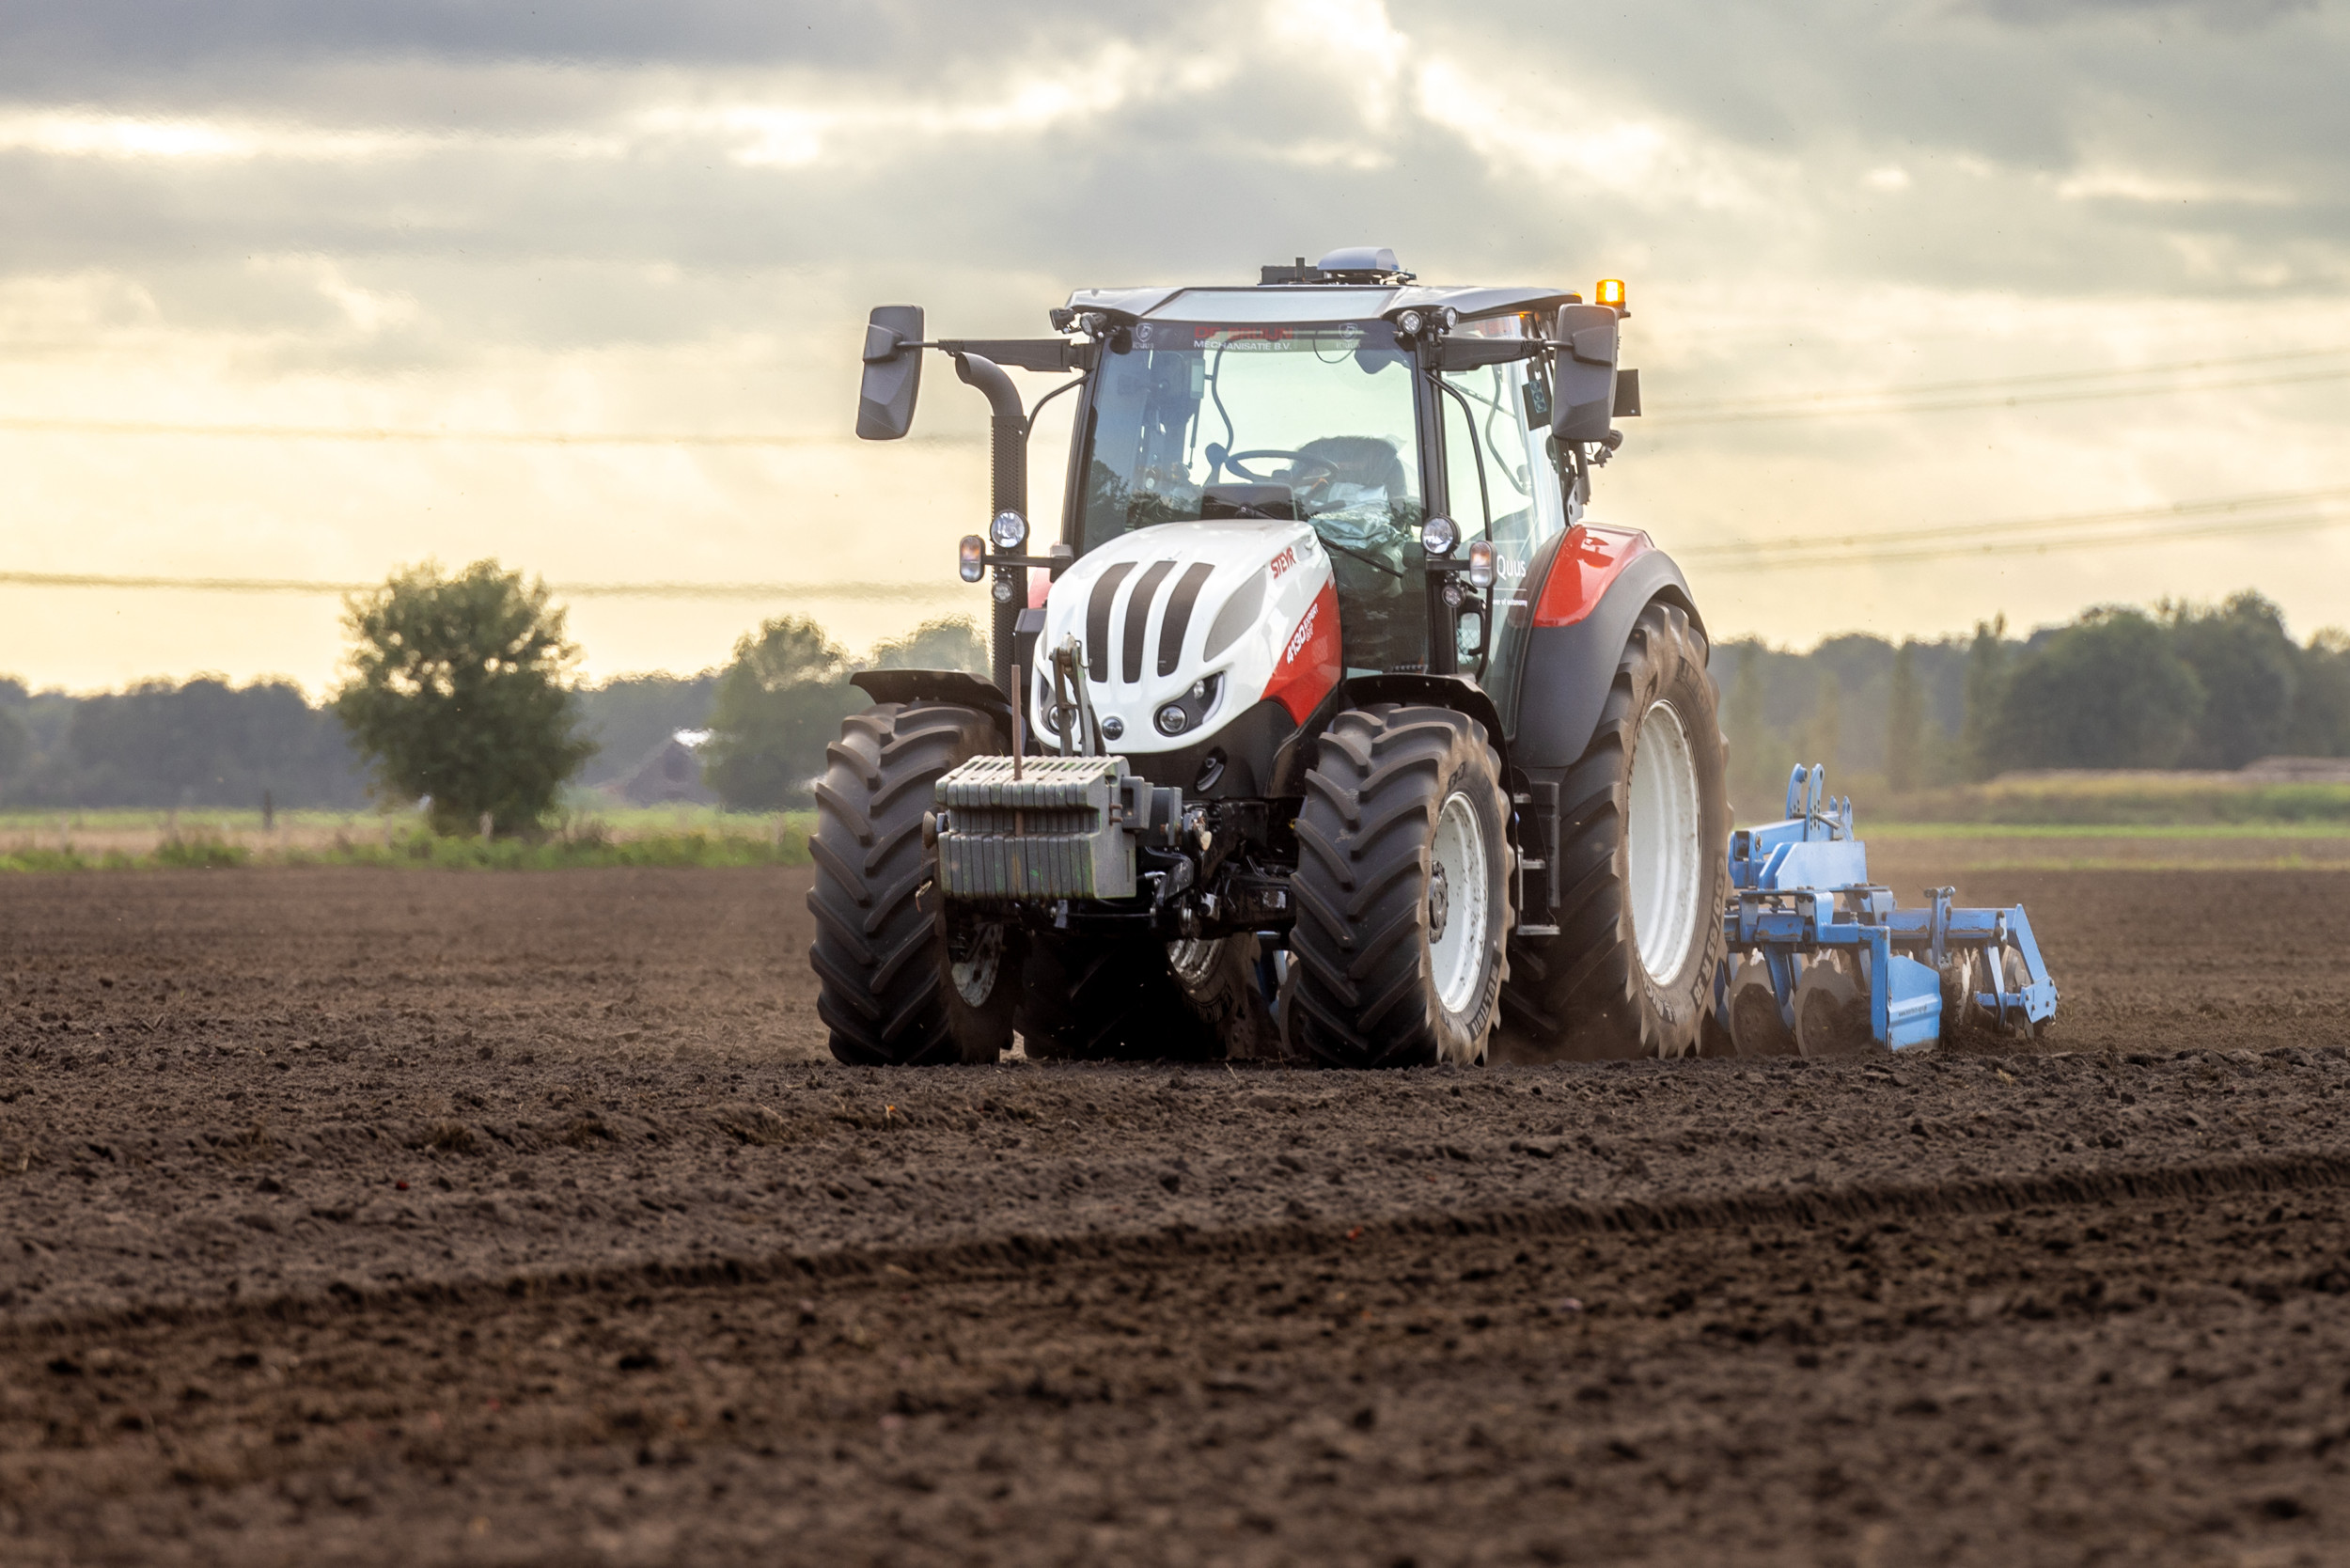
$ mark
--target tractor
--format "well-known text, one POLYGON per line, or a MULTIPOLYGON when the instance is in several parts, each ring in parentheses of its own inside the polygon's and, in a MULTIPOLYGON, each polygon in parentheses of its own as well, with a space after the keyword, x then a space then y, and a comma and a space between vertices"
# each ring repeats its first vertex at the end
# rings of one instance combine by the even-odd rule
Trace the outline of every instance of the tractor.
POLYGON ((1049 314, 1054 336, 1025 340, 928 339, 918 306, 877 307, 866 327, 858 436, 896 440, 911 428, 925 354, 941 353, 992 408, 992 522, 961 543, 961 576, 991 592, 993 681, 962 670, 873 670, 854 677, 872 706, 847 718, 816 789, 813 964, 834 1055, 858 1065, 993 1061, 1019 1037, 1031 1058, 1200 1060, 1252 1056, 1346 1068, 1691 1054, 1722 1043, 1730 808, 1704 621, 1679 569, 1644 533, 1588 521, 1592 481, 1640 409, 1637 371, 1620 368, 1624 286, 1423 286, 1384 248, 1264 267, 1257 285, 1080 290, 1049 314), (1032 418, 1006 368, 1071 377, 1043 397, 1075 397, 1058 535, 1047 544, 1031 525, 1026 477, 1032 418))

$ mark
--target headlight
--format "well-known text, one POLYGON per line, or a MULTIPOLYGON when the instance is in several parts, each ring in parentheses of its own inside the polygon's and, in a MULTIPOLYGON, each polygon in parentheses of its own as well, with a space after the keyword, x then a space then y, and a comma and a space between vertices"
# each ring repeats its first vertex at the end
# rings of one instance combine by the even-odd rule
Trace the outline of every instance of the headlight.
POLYGON ((1027 522, 1018 511, 1008 510, 995 515, 990 525, 990 536, 997 550, 1006 553, 1018 553, 1026 541, 1028 527, 1027 522))
POLYGON ((970 583, 979 582, 985 574, 984 557, 985 542, 979 535, 964 536, 959 548, 959 570, 962 580, 970 583))
POLYGON ((1418 310, 1405 310, 1398 315, 1395 321, 1396 330, 1404 337, 1416 337, 1421 330, 1424 324, 1424 318, 1418 310))
POLYGON ((1496 573, 1496 559, 1494 545, 1489 541, 1479 541, 1471 543, 1468 554, 1468 579, 1472 588, 1480 590, 1490 588, 1494 584, 1496 573))
POLYGON ((1162 707, 1155 715, 1155 724, 1162 733, 1171 736, 1182 733, 1189 725, 1189 716, 1182 705, 1170 703, 1162 707))
POLYGON ((1421 533, 1421 542, 1424 553, 1432 557, 1448 557, 1458 543, 1458 528, 1451 519, 1440 514, 1425 519, 1421 533))

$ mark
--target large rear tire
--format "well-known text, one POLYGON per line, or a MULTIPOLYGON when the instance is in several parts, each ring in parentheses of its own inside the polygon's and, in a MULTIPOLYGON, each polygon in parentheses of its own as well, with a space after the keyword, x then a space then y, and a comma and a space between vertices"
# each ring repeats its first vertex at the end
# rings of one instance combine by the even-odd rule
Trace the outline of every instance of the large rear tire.
POLYGON ((1320 1066, 1367 1068, 1481 1062, 1496 1018, 1511 919, 1508 807, 1497 756, 1481 725, 1449 709, 1381 703, 1340 713, 1322 736, 1296 825, 1300 853, 1292 886, 1296 912, 1285 1013, 1291 1046, 1320 1066))
MULTIPOLYGON (((1038 1059, 1212 1061, 1226 1055, 1225 1041, 1215 1022, 1204 1016, 1179 980, 1167 944, 1150 936, 1040 931, 1030 940, 1018 1024, 1026 1055, 1038 1059)), ((1213 980, 1217 967, 1211 963, 1201 978, 1213 980)))
POLYGON ((935 779, 967 759, 1002 750, 1001 738, 988 716, 957 704, 921 701, 881 705, 844 719, 840 740, 827 747, 828 770, 816 785, 817 824, 809 844, 817 873, 807 901, 818 929, 809 955, 819 980, 818 1008, 837 1059, 854 1065, 922 1065, 993 1061, 1010 1045, 1025 947, 1023 933, 1010 924, 973 920, 949 925, 939 914, 933 883, 935 855, 923 841, 922 818, 932 807, 935 779))
POLYGON ((1511 981, 1504 994, 1501 1053, 1520 1061, 1695 1055, 1724 952, 1722 926, 1730 823, 1726 760, 1704 637, 1680 607, 1659 600, 1644 608, 1627 641, 1593 738, 1560 787, 1558 935, 1512 942, 1511 981))

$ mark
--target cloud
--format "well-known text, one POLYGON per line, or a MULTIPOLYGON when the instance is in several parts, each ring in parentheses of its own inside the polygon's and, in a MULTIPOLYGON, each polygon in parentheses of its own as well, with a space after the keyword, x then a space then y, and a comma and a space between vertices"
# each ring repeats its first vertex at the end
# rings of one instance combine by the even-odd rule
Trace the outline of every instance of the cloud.
MULTIPOLYGON (((1537 0, 1200 0, 1194 6, 736 3, 510 5, 266 1, 0 4, 0 413, 185 421, 786 431, 807 441, 784 454, 441 450, 219 453, 195 443, 1 440, 19 550, 212 553, 219 569, 267 572, 297 541, 318 575, 352 575, 427 537, 456 559, 475 538, 556 577, 624 575, 634 552, 774 575, 798 558, 781 538, 820 540, 826 568, 927 574, 967 525, 966 449, 858 448, 846 440, 857 321, 878 299, 919 299, 957 332, 1033 333, 1071 286, 1252 277, 1257 264, 1348 243, 1388 243, 1425 276, 1579 284, 1628 274, 1654 418, 1608 474, 1608 495, 1684 531, 1974 507, 2044 488, 2047 510, 2225 484, 2223 447, 2280 469, 2323 466, 2346 443, 2289 386, 2201 401, 1851 428, 1673 428, 1673 400, 2148 361, 2174 338, 2259 347, 2350 330, 2350 22, 2342 10, 2269 6, 2237 28, 2211 7, 1795 0, 1762 9, 1671 0, 1609 15, 1537 0)), ((1948 575, 1916 581, 1916 604, 1834 611, 1958 622, 1997 608, 1948 575)), ((1735 610, 1776 636, 1817 619, 1781 583, 1735 610)), ((943 378, 917 428, 977 440, 979 412, 943 378)), ((619 649, 615 661, 694 663, 725 651, 619 649)))

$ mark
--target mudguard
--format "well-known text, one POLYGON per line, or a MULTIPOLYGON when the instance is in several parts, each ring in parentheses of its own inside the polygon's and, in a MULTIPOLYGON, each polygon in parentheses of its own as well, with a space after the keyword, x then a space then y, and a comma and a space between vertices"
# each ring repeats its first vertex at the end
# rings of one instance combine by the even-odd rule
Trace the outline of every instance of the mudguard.
POLYGON ((1646 536, 1592 528, 1593 545, 1577 554, 1576 529, 1552 553, 1541 584, 1528 594, 1533 622, 1523 643, 1524 665, 1509 760, 1528 771, 1562 768, 1577 760, 1590 742, 1631 630, 1645 605, 1661 597, 1675 604, 1704 630, 1685 580, 1668 555, 1647 544, 1646 536))
POLYGON ((1501 758, 1503 777, 1508 777, 1513 752, 1492 698, 1481 686, 1466 677, 1411 672, 1393 672, 1351 677, 1340 682, 1275 755, 1269 793, 1277 796, 1302 794, 1304 776, 1314 760, 1313 744, 1340 711, 1376 702, 1422 703, 1454 710, 1481 724, 1501 758))
POLYGON ((1011 719, 1009 702, 1001 689, 986 679, 962 670, 879 669, 853 673, 849 682, 866 692, 876 703, 903 703, 924 699, 955 703, 985 713, 995 724, 1009 751, 1011 738, 1011 719))

